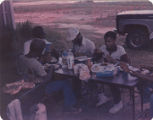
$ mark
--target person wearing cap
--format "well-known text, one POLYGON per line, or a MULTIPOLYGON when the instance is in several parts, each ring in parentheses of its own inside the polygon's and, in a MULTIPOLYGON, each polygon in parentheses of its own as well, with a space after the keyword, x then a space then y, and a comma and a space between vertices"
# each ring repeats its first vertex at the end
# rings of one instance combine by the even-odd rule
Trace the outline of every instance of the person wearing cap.
MULTIPOLYGON (((47 41, 45 37, 46 35, 43 28, 40 26, 35 26, 32 30, 32 36, 33 38, 37 38, 42 39, 42 42, 43 40, 46 44, 46 48, 49 52, 50 50, 50 48, 51 42, 47 41)), ((24 49, 23 54, 25 55, 29 53, 30 49, 30 47, 32 40, 29 40, 25 42, 24 45, 24 49)))
POLYGON ((93 55, 95 49, 95 45, 94 42, 93 42, 90 40, 84 37, 77 28, 70 28, 68 31, 68 35, 67 39, 68 41, 72 41, 73 45, 73 49, 72 49, 75 56, 81 56, 85 55, 88 56, 92 56, 92 53, 93 55))

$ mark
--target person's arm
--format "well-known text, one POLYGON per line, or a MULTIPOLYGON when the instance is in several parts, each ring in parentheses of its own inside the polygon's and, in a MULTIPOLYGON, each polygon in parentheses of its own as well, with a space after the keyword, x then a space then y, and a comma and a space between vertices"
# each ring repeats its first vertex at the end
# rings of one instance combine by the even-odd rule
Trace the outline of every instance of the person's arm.
POLYGON ((147 70, 153 71, 153 66, 140 65, 140 68, 144 69, 142 68, 147 69, 149 69, 147 70))
POLYGON ((54 73, 55 69, 54 66, 50 66, 48 69, 48 71, 46 75, 42 77, 45 81, 51 81, 54 77, 54 73))
POLYGON ((94 51, 94 54, 92 56, 94 61, 96 62, 100 61, 103 62, 103 52, 99 49, 96 48, 94 51))
POLYGON ((127 54, 125 54, 120 57, 120 61, 127 63, 129 63, 130 65, 131 62, 127 54))
POLYGON ((144 75, 138 72, 131 71, 131 73, 130 71, 131 75, 135 76, 141 79, 141 80, 145 80, 153 82, 153 76, 148 75, 144 75))
POLYGON ((53 79, 54 71, 54 66, 50 66, 48 69, 48 72, 46 72, 44 68, 41 64, 41 63, 38 62, 35 64, 34 71, 39 78, 43 80, 43 81, 40 82, 45 82, 49 81, 53 79))
POLYGON ((96 48, 94 42, 93 44, 92 40, 90 44, 87 44, 88 54, 87 56, 91 57, 93 55, 96 48))
POLYGON ((153 83, 153 75, 144 75, 139 72, 136 72, 129 69, 127 64, 123 62, 120 62, 120 66, 125 72, 129 73, 134 76, 140 78, 141 80, 145 80, 152 81, 153 83))
POLYGON ((106 55, 108 56, 105 56, 105 62, 113 63, 113 64, 117 63, 118 60, 113 59, 110 55, 106 55))

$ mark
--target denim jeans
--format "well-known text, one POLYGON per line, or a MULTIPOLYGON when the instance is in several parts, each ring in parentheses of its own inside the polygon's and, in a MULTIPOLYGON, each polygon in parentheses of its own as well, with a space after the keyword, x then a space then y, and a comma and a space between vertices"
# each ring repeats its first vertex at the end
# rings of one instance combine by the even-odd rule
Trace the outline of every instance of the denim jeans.
POLYGON ((121 93, 119 88, 115 86, 111 85, 110 88, 112 93, 113 99, 114 104, 118 104, 121 100, 121 93))
POLYGON ((47 85, 45 90, 45 94, 49 95, 53 93, 58 91, 62 91, 62 92, 64 96, 64 106, 65 108, 69 108, 73 107, 76 103, 76 99, 74 94, 72 90, 72 88, 69 82, 65 80, 59 80, 52 82, 47 85))
POLYGON ((140 82, 139 85, 138 84, 138 90, 142 92, 143 92, 143 99, 144 97, 143 101, 144 103, 148 103, 150 101, 150 97, 152 94, 152 90, 150 89, 153 89, 153 84, 145 82, 140 82), (143 91, 140 89, 142 89, 141 86, 139 86, 140 85, 143 84, 143 91))

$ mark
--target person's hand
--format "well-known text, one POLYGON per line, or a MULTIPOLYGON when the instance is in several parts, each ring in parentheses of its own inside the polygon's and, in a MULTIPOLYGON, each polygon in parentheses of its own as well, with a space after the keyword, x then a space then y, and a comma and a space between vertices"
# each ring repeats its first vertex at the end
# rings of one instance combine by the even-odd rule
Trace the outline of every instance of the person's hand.
POLYGON ((3 89, 3 92, 9 94, 13 95, 18 93, 22 88, 22 85, 15 85, 17 86, 6 87, 6 85, 3 89))
POLYGON ((112 63, 116 63, 116 60, 114 59, 109 55, 107 55, 106 58, 107 62, 112 63))
POLYGON ((148 75, 144 75, 138 72, 132 72, 132 75, 137 77, 142 80, 152 81, 151 82, 153 81, 153 77, 149 75, 148 77, 148 75))
POLYGON ((128 72, 130 72, 130 70, 127 64, 123 62, 120 62, 119 65, 123 70, 123 71, 128 72))
POLYGON ((22 86, 18 86, 18 87, 11 91, 10 94, 13 95, 17 94, 19 91, 20 93, 20 91, 22 88, 22 86))
POLYGON ((23 86, 21 87, 24 89, 31 89, 35 87, 35 83, 31 82, 24 82, 23 86))
POLYGON ((102 51, 100 49, 96 48, 94 51, 95 54, 102 54, 102 51))
POLYGON ((147 69, 148 67, 144 65, 140 65, 140 69, 147 69))

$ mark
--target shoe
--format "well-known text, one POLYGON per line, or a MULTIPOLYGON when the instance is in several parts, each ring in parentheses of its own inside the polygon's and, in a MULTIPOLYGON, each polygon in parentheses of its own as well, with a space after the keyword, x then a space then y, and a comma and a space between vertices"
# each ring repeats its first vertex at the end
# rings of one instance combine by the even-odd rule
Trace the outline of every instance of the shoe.
POLYGON ((96 105, 96 107, 98 107, 105 103, 109 101, 110 99, 103 94, 105 93, 101 93, 100 95, 99 93, 99 101, 96 105))
POLYGON ((114 114, 121 110, 123 108, 123 104, 121 100, 119 103, 114 105, 109 111, 109 113, 114 114))

